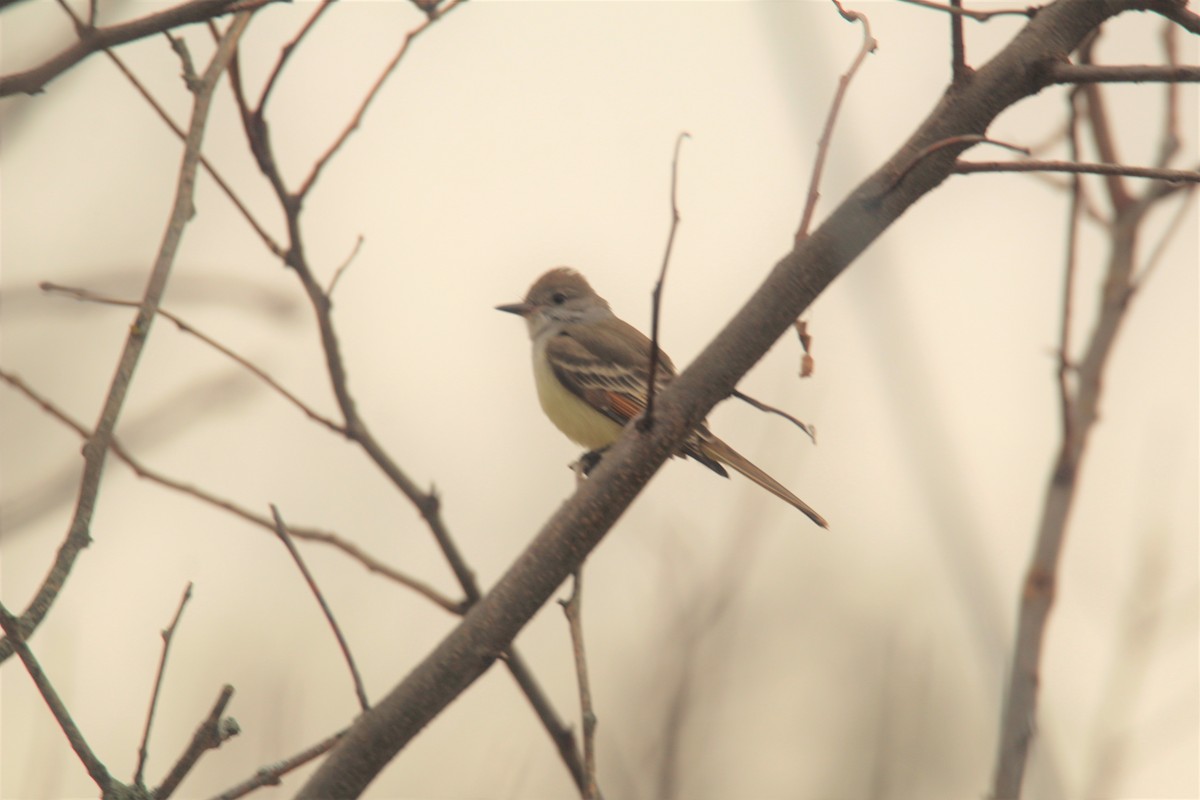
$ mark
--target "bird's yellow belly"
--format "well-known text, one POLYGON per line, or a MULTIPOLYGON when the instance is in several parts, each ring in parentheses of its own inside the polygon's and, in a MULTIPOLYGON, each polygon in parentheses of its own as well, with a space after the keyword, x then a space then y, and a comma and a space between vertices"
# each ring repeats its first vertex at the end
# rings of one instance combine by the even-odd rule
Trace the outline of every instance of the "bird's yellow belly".
POLYGON ((556 427, 574 442, 590 450, 600 449, 613 443, 621 433, 622 427, 593 408, 562 385, 554 373, 543 353, 535 350, 534 359, 535 381, 539 400, 543 410, 556 427))

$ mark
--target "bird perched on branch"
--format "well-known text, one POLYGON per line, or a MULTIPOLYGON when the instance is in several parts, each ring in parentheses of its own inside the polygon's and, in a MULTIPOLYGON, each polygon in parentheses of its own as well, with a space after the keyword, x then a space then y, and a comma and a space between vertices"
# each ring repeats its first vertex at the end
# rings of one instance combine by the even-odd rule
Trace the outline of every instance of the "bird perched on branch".
MULTIPOLYGON (((539 401, 546 415, 569 439, 592 451, 601 451, 616 441, 626 424, 646 411, 652 342, 638 330, 619 318, 579 272, 563 267, 550 270, 535 282, 522 302, 497 306, 498 310, 524 317, 533 346, 533 369, 539 401)), ((793 493, 710 432, 704 423, 690 433, 679 452, 728 478, 727 465, 804 513, 820 527, 829 527, 823 517, 793 493)), ((659 349, 654 391, 659 392, 677 375, 672 361, 659 349)))

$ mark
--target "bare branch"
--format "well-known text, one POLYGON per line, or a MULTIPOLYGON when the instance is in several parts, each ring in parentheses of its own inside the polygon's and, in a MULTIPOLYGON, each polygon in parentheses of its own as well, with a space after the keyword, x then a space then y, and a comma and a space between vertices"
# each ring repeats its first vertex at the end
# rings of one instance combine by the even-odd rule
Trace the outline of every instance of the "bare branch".
POLYGON ((273 786, 281 784, 281 777, 292 770, 296 769, 330 750, 345 734, 344 730, 336 733, 284 760, 258 770, 252 777, 212 798, 212 800, 236 800, 264 786, 273 786))
MULTIPOLYGON (((217 80, 229 62, 250 16, 250 12, 240 12, 235 17, 194 92, 194 104, 173 207, 167 228, 146 287, 141 305, 133 322, 95 430, 84 446, 84 468, 77 502, 66 539, 58 551, 55 562, 19 623, 22 634, 27 637, 40 623, 59 593, 78 555, 91 541, 90 524, 104 466, 116 423, 166 285, 185 226, 194 214, 193 194, 200 149, 212 96, 217 80)), ((12 654, 12 646, 6 641, 0 643, 0 663, 12 654)))
MULTIPOLYGON (((253 215, 249 209, 224 178, 205 156, 200 154, 200 163, 210 176, 263 242, 269 251, 278 257, 283 257, 283 250, 253 215)), ((165 124, 183 141, 187 135, 175 122, 144 85, 112 50, 105 50, 107 56, 141 95, 165 124)))
POLYGON ((226 707, 231 700, 234 690, 232 686, 226 684, 222 689, 209 714, 196 730, 190 743, 165 779, 152 793, 153 800, 167 800, 173 793, 205 752, 219 748, 227 740, 240 733, 240 728, 232 718, 222 718, 226 707))
POLYGON ((407 33, 400 47, 369 90, 350 122, 337 138, 317 160, 296 194, 300 198, 306 197, 323 169, 353 132, 358 128, 369 106, 385 82, 405 55, 413 41, 436 22, 461 4, 463 0, 452 0, 446 4, 429 11, 427 20, 407 33))
POLYGON ((788 420, 801 429, 812 441, 815 445, 815 430, 810 426, 788 413, 780 409, 765 403, 745 394, 739 390, 735 390, 732 394, 732 396, 743 401, 755 408, 761 411, 778 415, 788 420))
MULTIPOLYGON (((1073 444, 1076 433, 1071 398, 1070 375, 1074 368, 1071 356, 1071 343, 1072 313, 1077 261, 1078 239, 1083 189, 1080 174, 1073 174, 1071 184, 1071 191, 1067 224, 1067 243, 1065 259, 1057 377, 1063 442, 1073 444)), ((1073 162, 1078 159, 1080 151, 1078 136, 1078 108, 1080 93, 1073 90, 1068 99, 1069 107, 1068 136, 1069 154, 1073 162)))
MULTIPOLYGON (((1175 82, 1166 82, 1164 86, 1164 133, 1156 163, 1157 167, 1167 167, 1179 150, 1181 141, 1179 133, 1179 85, 1175 82)), ((1165 58, 1169 66, 1177 66, 1179 62, 1176 26, 1167 21, 1163 25, 1162 42, 1165 58)))
MULTIPOLYGON (((189 89, 194 91, 194 86, 199 82, 199 77, 186 44, 183 39, 173 36, 169 30, 163 32, 171 47, 181 61, 183 80, 189 89)), ((211 20, 208 24, 212 26, 211 20)))
POLYGON ((942 140, 932 143, 913 156, 910 161, 899 170, 881 193, 881 197, 895 190, 909 173, 913 171, 922 161, 944 149, 951 148, 960 148, 964 150, 976 144, 991 144, 1026 155, 1030 154, 1027 148, 990 139, 982 134, 965 134, 948 137, 942 140))
POLYGON ((970 77, 971 71, 966 62, 963 18, 962 14, 953 12, 962 10, 962 0, 950 0, 951 13, 949 18, 951 31, 951 65, 952 83, 958 83, 970 77))
POLYGON ((355 244, 350 253, 342 264, 336 269, 334 274, 330 281, 329 285, 325 292, 327 296, 332 296, 334 290, 338 282, 344 273, 349 267, 361 248, 364 240, 363 236, 359 235, 356 240, 355 244))
POLYGON ((1134 280, 1134 290, 1141 290, 1160 262, 1167 246, 1174 237, 1184 221, 1188 219, 1197 194, 1194 186, 1188 186, 1187 191, 1171 219, 1166 225, 1159 240, 1145 261, 1144 265, 1134 280))
POLYGON ((1178 183, 1191 183, 1200 182, 1200 172, 1193 170, 1184 170, 1133 166, 1116 163, 1083 163, 1067 161, 1052 161, 1027 160, 1023 161, 987 162, 957 161, 953 172, 961 174, 992 172, 1043 172, 1082 173, 1111 176, 1123 176, 1154 179, 1178 183))
POLYGON ((336 0, 323 0, 304 24, 296 36, 283 47, 273 69, 265 84, 256 107, 260 112, 264 109, 270 94, 288 60, 305 37, 312 29, 325 12, 329 9, 336 0))
POLYGON ((273 503, 270 507, 275 525, 275 532, 287 549, 317 601, 333 632, 350 671, 361 710, 366 711, 370 706, 363 684, 347 642, 329 606, 295 546, 292 542, 287 528, 276 506, 273 503))
POLYGON ((900 0, 903 2, 931 9, 945 12, 958 17, 968 17, 976 21, 985 22, 995 17, 1007 15, 1012 16, 1023 16, 1031 19, 1037 11, 1036 7, 1032 6, 1021 9, 1000 9, 988 11, 965 9, 958 5, 948 5, 932 0, 900 0))
MULTIPOLYGON (((1090 129, 1095 146, 1102 163, 1119 164, 1123 161, 1118 155, 1109 122, 1103 92, 1098 84, 1083 84, 1090 129)), ((1132 203, 1132 199, 1119 175, 1110 173, 1104 182, 1108 190, 1114 211, 1118 214, 1132 203)), ((1096 34, 1088 38, 1080 49, 1080 58, 1084 65, 1090 65, 1094 48, 1099 39, 1100 30, 1096 34)))
MULTIPOLYGON (((1140 225, 1154 205, 1171 193, 1162 183, 1151 184, 1140 197, 1131 195, 1122 183, 1114 179, 1105 183, 1114 216, 1108 230, 1110 252, 1100 288, 1096 322, 1082 358, 1076 363, 1069 363, 1069 335, 1074 266, 1074 238, 1079 210, 1079 191, 1073 192, 1062 327, 1058 379, 1063 435, 1045 492, 1035 543, 1021 592, 1017 627, 996 754, 992 797, 1019 798, 1030 746, 1035 732, 1040 669, 1048 619, 1055 600, 1059 566, 1072 507, 1079 488, 1079 475, 1090 434, 1096 422, 1105 371, 1120 328, 1128 315, 1136 289, 1135 274, 1136 246, 1140 225)), ((1096 148, 1104 158, 1115 158, 1115 144, 1098 85, 1089 83, 1078 90, 1086 99, 1087 120, 1096 148)), ((1071 137, 1072 156, 1080 149, 1071 137)))
MULTIPOLYGON (((345 435, 345 429, 333 420, 317 412, 285 388, 263 370, 248 360, 192 326, 175 314, 160 307, 158 314, 172 322, 182 332, 191 335, 250 372, 312 420, 321 424, 335 433, 345 435)), ((138 307, 140 303, 100 295, 81 288, 63 286, 49 282, 41 282, 38 287, 43 291, 65 295, 81 301, 121 307, 138 307)))
POLYGON ((580 700, 583 740, 584 764, 586 779, 583 792, 583 800, 603 800, 597 781, 595 750, 595 731, 597 720, 593 709, 582 624, 582 566, 574 572, 571 594, 568 599, 559 601, 568 622, 575 666, 580 700))
MULTIPOLYGON (((452 614, 461 615, 465 609, 464 604, 450 599, 424 582, 398 571, 362 550, 356 544, 330 532, 309 528, 296 528, 290 530, 293 537, 325 544, 341 551, 370 571, 381 575, 416 592, 452 614)), ((269 531, 274 531, 273 521, 207 491, 167 476, 148 467, 133 457, 115 437, 111 445, 112 452, 132 469, 137 476, 230 513, 250 523, 269 531)), ((53 417, 86 439, 89 433, 83 425, 73 419, 46 398, 36 392, 13 374, 0 369, 0 378, 22 393, 53 417)))
POLYGON ((512 566, 432 652, 368 712, 360 717, 300 791, 298 798, 350 797, 359 795, 377 774, 421 729, 482 674, 603 537, 653 475, 716 404, 732 392, 737 383, 823 289, 906 210, 950 175, 956 153, 934 153, 911 169, 910 178, 887 193, 882 191, 924 148, 952 137, 981 136, 1001 111, 1046 87, 1035 65, 1067 57, 1087 33, 1123 10, 1142 7, 1143 0, 1097 3, 1092 0, 1060 0, 1040 10, 1019 36, 1020 45, 1004 48, 965 84, 954 88, 953 102, 942 101, 891 158, 855 189, 816 230, 778 263, 770 275, 714 340, 659 396, 655 428, 647 434, 625 432, 571 497, 559 507, 512 566))
POLYGON ((104 28, 85 27, 76 19, 80 37, 74 44, 38 66, 24 71, 0 77, 0 97, 16 94, 34 94, 42 91, 46 84, 63 72, 96 52, 167 31, 173 28, 214 18, 236 11, 260 6, 276 0, 260 0, 251 4, 241 0, 191 0, 177 6, 124 23, 104 28))
POLYGON ((796 244, 807 237, 819 197, 820 182, 831 144, 833 130, 850 82, 867 56, 877 48, 877 43, 871 34, 869 20, 865 15, 858 12, 847 12, 837 0, 833 1, 840 15, 848 21, 861 23, 863 34, 861 46, 849 68, 840 78, 817 146, 817 152, 801 219, 795 237, 796 244))
POLYGON ((677 136, 672 162, 670 196, 671 213, 672 217, 667 242, 659 275, 652 293, 651 326, 651 343, 648 376, 647 400, 645 411, 637 423, 639 430, 647 431, 653 426, 653 410, 659 364, 662 357, 658 342, 659 325, 662 293, 680 217, 677 201, 678 165, 680 150, 684 140, 691 137, 685 130, 677 136))
POLYGON ((14 648, 42 697, 46 702, 72 748, 100 790, 102 795, 106 795, 115 782, 104 765, 92 751, 60 698, 25 641, 25 635, 17 618, 12 615, 4 605, 0 602, 0 628, 5 633, 8 646, 14 648))
POLYGON ((138 749, 138 759, 133 780, 133 784, 138 787, 144 787, 144 768, 148 752, 148 742, 172 639, 185 607, 191 597, 193 585, 190 581, 185 589, 175 614, 167 628, 162 631, 163 647, 151 697, 149 709, 147 715, 142 739, 138 749))
POLYGON ((1052 82, 1058 84, 1071 83, 1075 84, 1094 83, 1141 83, 1148 82, 1187 83, 1200 81, 1200 66, 1190 65, 1121 65, 1115 66, 1087 64, 1056 63, 1049 68, 1052 82))

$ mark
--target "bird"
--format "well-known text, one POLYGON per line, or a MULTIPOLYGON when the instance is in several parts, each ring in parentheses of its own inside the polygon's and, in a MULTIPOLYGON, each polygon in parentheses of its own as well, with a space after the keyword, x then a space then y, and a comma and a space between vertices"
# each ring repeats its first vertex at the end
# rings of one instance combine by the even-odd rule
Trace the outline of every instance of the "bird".
MULTIPOLYGON (((557 267, 538 277, 521 302, 499 305, 495 309, 524 318, 532 344, 533 373, 540 405, 551 422, 572 441, 597 454, 615 442, 626 425, 646 411, 652 342, 640 331, 617 316, 581 273, 567 267, 557 267)), ((725 466, 733 469, 807 515, 815 524, 828 529, 828 522, 810 506, 715 435, 702 423, 691 432, 677 455, 692 458, 725 478, 729 476, 725 466)), ((661 392, 677 374, 671 359, 659 348, 654 391, 661 392)))

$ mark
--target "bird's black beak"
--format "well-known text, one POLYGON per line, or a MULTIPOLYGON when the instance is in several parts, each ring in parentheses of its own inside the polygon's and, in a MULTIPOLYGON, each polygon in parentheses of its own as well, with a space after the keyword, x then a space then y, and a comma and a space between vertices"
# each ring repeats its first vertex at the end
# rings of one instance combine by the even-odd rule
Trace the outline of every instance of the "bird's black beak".
POLYGON ((520 303, 507 304, 494 307, 503 312, 515 314, 524 317, 529 315, 533 309, 532 305, 526 302, 518 302, 520 303))

